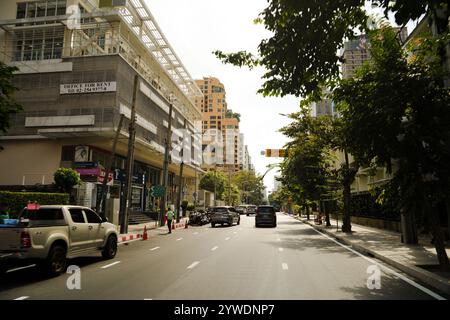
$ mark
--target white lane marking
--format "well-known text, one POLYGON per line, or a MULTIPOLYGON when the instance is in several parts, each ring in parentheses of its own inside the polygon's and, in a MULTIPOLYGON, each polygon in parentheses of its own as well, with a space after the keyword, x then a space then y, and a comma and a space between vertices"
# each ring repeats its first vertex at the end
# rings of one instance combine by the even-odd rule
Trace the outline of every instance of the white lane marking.
POLYGON ((363 258, 371 263, 376 265, 388 272, 399 278, 418 289, 427 294, 438 300, 448 300, 443 297, 439 295, 425 287, 406 277, 376 261, 367 257, 351 248, 348 246, 343 244, 323 233, 308 225, 311 228, 318 233, 342 247, 363 258))
POLYGON ((234 232, 234 234, 237 234, 237 232, 234 232))
POLYGON ((216 246, 212 248, 211 251, 214 251, 218 249, 218 246, 216 246))
POLYGON ((33 267, 37 266, 35 265, 37 264, 31 264, 33 265, 23 266, 25 267, 20 267, 8 270, 7 272, 6 270, 6 273, 10 273, 21 270, 26 269, 33 267))
POLYGON ((25 300, 31 297, 28 296, 24 296, 20 297, 13 300, 25 300))
POLYGON ((198 235, 199 233, 198 232, 194 232, 193 235, 198 235))
POLYGON ((116 261, 116 262, 106 265, 100 268, 105 269, 111 267, 120 263, 120 261, 116 261))
POLYGON ((0 255, 0 258, 9 257, 7 256, 11 256, 14 254, 6 254, 4 255, 0 255))
POLYGON ((225 242, 226 241, 230 240, 230 237, 226 237, 228 238, 225 238, 225 242))
POLYGON ((288 264, 286 263, 282 263, 282 269, 284 270, 288 270, 288 264))
POLYGON ((280 247, 280 248, 277 249, 281 252, 285 251, 284 250, 284 249, 280 247))
POLYGON ((150 250, 150 251, 154 251, 160 248, 161 247, 155 247, 151 249, 150 250))
POLYGON ((281 241, 281 238, 278 238, 277 241, 281 241))
POLYGON ((186 268, 188 269, 192 269, 196 267, 196 266, 201 262, 197 261, 191 264, 191 265, 186 268))
POLYGON ((176 241, 180 241, 184 239, 183 238, 180 238, 176 239, 176 241))

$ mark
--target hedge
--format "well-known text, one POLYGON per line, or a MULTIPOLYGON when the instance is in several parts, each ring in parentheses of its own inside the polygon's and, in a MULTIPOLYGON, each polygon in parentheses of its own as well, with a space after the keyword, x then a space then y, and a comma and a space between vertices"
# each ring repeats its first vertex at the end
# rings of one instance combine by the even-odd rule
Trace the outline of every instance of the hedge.
POLYGON ((57 204, 61 205, 65 204, 69 204, 69 195, 64 193, 48 193, 26 192, 16 192, 0 191, 0 210, 5 211, 9 214, 11 218, 16 217, 20 212, 28 203, 29 201, 34 202, 35 201, 41 205, 48 205, 57 204))

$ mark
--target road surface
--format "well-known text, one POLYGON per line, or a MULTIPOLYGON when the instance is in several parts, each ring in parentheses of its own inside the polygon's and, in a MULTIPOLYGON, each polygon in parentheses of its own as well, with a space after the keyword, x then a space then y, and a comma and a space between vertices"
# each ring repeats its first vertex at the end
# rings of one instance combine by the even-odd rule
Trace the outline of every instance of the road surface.
POLYGON ((47 279, 37 273, 37 269, 32 267, 7 273, 0 281, 0 299, 153 299, 207 300, 214 299, 227 300, 231 299, 246 300, 272 299, 276 300, 323 299, 435 299, 440 297, 391 267, 386 271, 381 262, 355 253, 291 217, 278 213, 278 228, 254 228, 254 217, 241 216, 241 222, 239 226, 213 228, 209 225, 176 230, 170 235, 161 230, 155 230, 149 240, 136 242, 120 246, 118 254, 114 260, 104 261, 98 256, 70 260, 69 265, 78 265, 81 269, 80 289, 68 289, 67 282, 74 283, 72 274, 64 274, 55 278, 47 279), (377 269, 382 271, 377 283, 377 269))

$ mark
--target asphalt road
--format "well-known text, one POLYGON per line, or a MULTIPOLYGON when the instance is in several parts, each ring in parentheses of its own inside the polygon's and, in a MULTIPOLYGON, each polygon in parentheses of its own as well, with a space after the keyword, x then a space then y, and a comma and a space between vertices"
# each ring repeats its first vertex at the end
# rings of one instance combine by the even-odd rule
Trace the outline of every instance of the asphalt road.
POLYGON ((114 260, 104 261, 98 256, 70 260, 69 264, 81 266, 81 289, 68 290, 67 283, 71 274, 65 274, 55 278, 47 279, 38 274, 34 267, 7 273, 0 281, 0 299, 170 299, 191 300, 204 299, 236 300, 338 299, 434 299, 440 297, 391 267, 385 270, 385 265, 375 259, 362 256, 319 233, 309 226, 282 214, 278 214, 278 228, 254 228, 254 217, 241 216, 241 222, 239 226, 213 228, 209 225, 176 230, 170 236, 161 230, 153 230, 148 241, 139 241, 120 246, 118 254, 114 260), (380 288, 367 288, 368 277, 377 273, 380 269, 380 288))

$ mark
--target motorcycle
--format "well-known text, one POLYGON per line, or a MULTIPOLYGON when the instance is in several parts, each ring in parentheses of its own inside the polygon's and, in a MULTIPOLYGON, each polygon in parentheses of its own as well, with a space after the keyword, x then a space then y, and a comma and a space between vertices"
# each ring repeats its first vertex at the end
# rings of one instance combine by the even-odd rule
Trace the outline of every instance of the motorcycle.
POLYGON ((208 215, 206 213, 202 212, 193 212, 189 217, 189 225, 197 225, 202 226, 206 224, 210 223, 210 219, 208 215))

